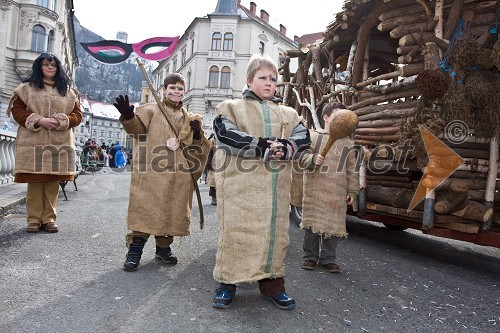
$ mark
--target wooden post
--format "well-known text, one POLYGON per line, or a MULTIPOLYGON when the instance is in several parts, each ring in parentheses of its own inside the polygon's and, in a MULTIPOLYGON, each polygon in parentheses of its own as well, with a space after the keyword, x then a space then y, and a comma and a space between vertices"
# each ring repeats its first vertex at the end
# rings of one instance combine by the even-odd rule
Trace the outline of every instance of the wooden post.
POLYGON ((444 19, 443 16, 444 0, 436 0, 435 5, 435 15, 438 19, 438 21, 434 30, 434 34, 439 38, 443 39, 443 23, 444 19))
MULTIPOLYGON (((498 136, 491 138, 490 145, 490 151, 489 166, 487 180, 485 195, 485 201, 484 203, 486 207, 491 208, 493 207, 494 203, 495 190, 496 184, 497 172, 499 164, 498 165, 499 151, 499 145, 498 136)), ((481 224, 481 230, 487 230, 491 227, 492 221, 492 217, 489 220, 481 224)))

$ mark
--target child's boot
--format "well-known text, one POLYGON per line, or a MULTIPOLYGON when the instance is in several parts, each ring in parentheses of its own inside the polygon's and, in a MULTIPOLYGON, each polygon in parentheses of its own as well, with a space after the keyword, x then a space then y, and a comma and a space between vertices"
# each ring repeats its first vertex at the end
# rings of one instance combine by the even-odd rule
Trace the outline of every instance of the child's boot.
POLYGON ((173 255, 170 247, 164 248, 160 248, 157 244, 156 249, 155 259, 161 259, 164 263, 171 264, 177 264, 178 261, 176 257, 173 255))
POLYGON ((123 269, 126 271, 133 271, 137 269, 138 268, 141 257, 143 250, 143 248, 146 242, 143 238, 139 237, 133 237, 132 242, 129 246, 129 250, 127 254, 123 269))
POLYGON ((216 290, 216 294, 213 301, 213 306, 217 308, 224 309, 229 308, 235 295, 236 289, 236 285, 230 284, 225 284, 221 283, 220 287, 216 290))

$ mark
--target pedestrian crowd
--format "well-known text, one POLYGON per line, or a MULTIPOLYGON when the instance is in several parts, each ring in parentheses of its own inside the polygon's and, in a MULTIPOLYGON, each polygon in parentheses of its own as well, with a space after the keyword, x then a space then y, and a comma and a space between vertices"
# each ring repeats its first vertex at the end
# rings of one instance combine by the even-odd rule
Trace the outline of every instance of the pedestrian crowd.
MULTIPOLYGON (((193 193, 198 193, 198 181, 204 173, 212 204, 216 205, 219 231, 213 276, 218 285, 213 300, 213 306, 222 310, 230 307, 235 297, 238 285, 244 283, 258 283, 260 296, 280 308, 287 310, 295 308, 296 303, 285 287, 285 262, 289 241, 289 215, 293 166, 299 166, 300 171, 293 174, 301 179, 303 216, 300 226, 304 231, 302 269, 311 271, 319 267, 338 274, 341 270, 336 261, 338 238, 347 237, 345 222, 347 206, 355 204, 359 186, 356 168, 356 154, 349 136, 336 140, 330 153, 322 155, 331 127, 335 120, 335 114, 346 107, 338 102, 327 103, 322 109, 323 129, 308 129, 296 110, 283 104, 276 95, 278 70, 272 59, 262 55, 254 55, 247 66, 246 87, 240 99, 222 101, 216 108, 211 137, 207 138, 202 127, 202 117, 187 110, 183 103, 186 81, 179 73, 168 74, 163 81, 163 100, 134 107, 126 95, 118 95, 114 105, 121 115, 119 120, 125 130, 133 139, 132 158, 128 161, 126 149, 117 141, 109 146, 91 139, 84 144, 82 163, 98 161, 104 166, 122 168, 128 163, 132 163, 125 243, 127 249, 123 269, 128 272, 138 270, 145 245, 151 236, 155 239, 155 258, 168 265, 175 265, 179 261, 172 248, 174 238, 190 235, 193 193)), ((44 52, 33 64, 33 74, 14 91, 8 110, 19 125, 16 149, 15 181, 28 183, 27 202, 27 232, 37 232, 41 227, 49 232, 57 232, 56 207, 59 180, 73 180, 75 172, 73 128, 81 122, 82 117, 76 91, 68 87, 67 77, 56 56, 44 52), (40 144, 61 147, 69 154, 58 154, 58 167, 54 168, 54 157, 46 160, 48 154, 34 155, 38 150, 30 148, 40 144)))

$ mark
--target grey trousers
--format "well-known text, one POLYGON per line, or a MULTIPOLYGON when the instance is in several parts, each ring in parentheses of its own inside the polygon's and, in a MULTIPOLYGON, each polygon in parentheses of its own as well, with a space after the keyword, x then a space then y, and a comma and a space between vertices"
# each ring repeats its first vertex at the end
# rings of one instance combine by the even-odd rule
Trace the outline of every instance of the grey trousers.
POLYGON ((335 263, 336 255, 336 250, 338 241, 338 237, 331 237, 326 239, 319 235, 314 233, 309 229, 305 229, 305 233, 303 245, 304 254, 303 259, 306 260, 311 260, 321 265, 324 264, 335 263))

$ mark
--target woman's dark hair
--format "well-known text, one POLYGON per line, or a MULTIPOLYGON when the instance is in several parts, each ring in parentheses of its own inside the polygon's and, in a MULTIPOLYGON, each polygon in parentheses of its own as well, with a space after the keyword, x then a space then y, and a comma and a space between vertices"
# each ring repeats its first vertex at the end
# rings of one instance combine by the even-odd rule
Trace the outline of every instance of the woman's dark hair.
POLYGON ((42 63, 44 59, 51 61, 53 60, 56 64, 57 68, 56 67, 55 83, 54 85, 62 97, 66 95, 68 87, 69 78, 66 73, 62 70, 61 61, 52 53, 42 53, 34 62, 32 66, 32 72, 30 76, 26 78, 23 82, 28 82, 33 85, 41 89, 44 87, 44 78, 42 70, 42 63))

